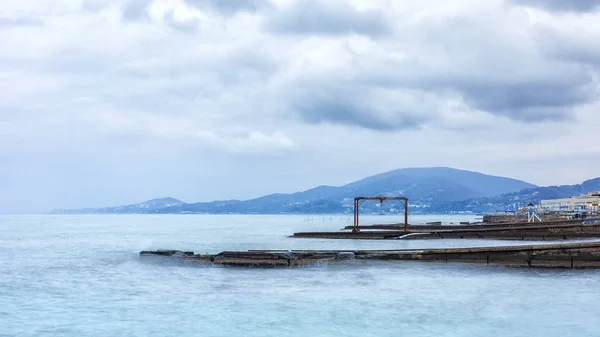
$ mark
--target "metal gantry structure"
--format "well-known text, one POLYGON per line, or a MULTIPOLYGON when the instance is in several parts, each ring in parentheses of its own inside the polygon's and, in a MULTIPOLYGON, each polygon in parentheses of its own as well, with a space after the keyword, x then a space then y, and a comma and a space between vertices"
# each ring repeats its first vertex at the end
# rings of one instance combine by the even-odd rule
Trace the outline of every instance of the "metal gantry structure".
POLYGON ((374 196, 370 197, 366 196, 359 197, 354 197, 354 223, 353 232, 359 232, 359 208, 362 203, 367 200, 375 200, 381 203, 388 200, 394 200, 403 201, 404 205, 404 232, 406 233, 408 230, 408 198, 404 197, 394 197, 374 196))

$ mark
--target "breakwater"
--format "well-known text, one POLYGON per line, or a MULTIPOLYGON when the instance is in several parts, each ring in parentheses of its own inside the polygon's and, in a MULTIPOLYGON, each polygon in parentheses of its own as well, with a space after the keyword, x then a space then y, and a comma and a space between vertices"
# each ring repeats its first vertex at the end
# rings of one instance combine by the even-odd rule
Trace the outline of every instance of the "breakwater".
POLYGON ((144 251, 140 252, 140 256, 160 256, 177 257, 185 260, 224 266, 241 267, 284 267, 308 265, 323 263, 359 263, 363 261, 409 261, 455 263, 467 263, 472 264, 535 268, 600 268, 600 241, 592 242, 574 242, 557 244, 467 248, 400 250, 296 250, 289 251, 275 250, 227 251, 216 254, 198 254, 173 250, 144 251))
MULTIPOLYGON (((430 223, 409 225, 409 230, 414 231, 450 230, 477 229, 482 229, 509 228, 522 227, 536 225, 575 225, 580 224, 586 220, 581 219, 573 220, 566 220, 554 220, 530 223, 518 221, 508 222, 491 222, 476 222, 470 223, 462 222, 458 224, 442 225, 441 222, 437 223, 430 223)), ((404 228, 404 224, 374 224, 370 225, 360 225, 359 230, 389 230, 402 231, 404 228)), ((352 230, 354 226, 346 226, 341 229, 344 230, 352 230)), ((595 219, 590 219, 591 221, 595 219)))
MULTIPOLYGON (((488 214, 484 215, 482 221, 485 223, 512 223, 516 222, 527 223, 528 221, 528 214, 488 214)), ((545 213, 541 215, 544 221, 562 221, 570 219, 572 217, 568 214, 556 213, 545 213)))
POLYGON ((526 223, 492 224, 484 224, 449 226, 436 226, 426 225, 409 226, 407 232, 391 225, 361 226, 359 232, 344 231, 328 232, 298 232, 291 235, 295 238, 353 239, 370 240, 388 240, 395 239, 404 240, 427 239, 488 239, 540 241, 551 240, 568 240, 590 238, 600 238, 600 219, 590 219, 588 220, 561 221, 526 223))

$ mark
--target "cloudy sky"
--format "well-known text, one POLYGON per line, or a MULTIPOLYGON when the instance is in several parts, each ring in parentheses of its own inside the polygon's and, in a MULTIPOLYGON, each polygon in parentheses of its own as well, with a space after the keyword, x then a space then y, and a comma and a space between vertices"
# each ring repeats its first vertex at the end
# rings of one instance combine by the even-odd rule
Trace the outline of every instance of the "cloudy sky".
POLYGON ((128 203, 169 195, 188 201, 254 197, 273 192, 293 192, 322 184, 339 185, 376 173, 403 167, 449 166, 522 179, 540 185, 577 183, 600 174, 600 0, 414 0, 324 0, 91 0, 21 1, 0 0, 0 212, 22 212, 128 203))

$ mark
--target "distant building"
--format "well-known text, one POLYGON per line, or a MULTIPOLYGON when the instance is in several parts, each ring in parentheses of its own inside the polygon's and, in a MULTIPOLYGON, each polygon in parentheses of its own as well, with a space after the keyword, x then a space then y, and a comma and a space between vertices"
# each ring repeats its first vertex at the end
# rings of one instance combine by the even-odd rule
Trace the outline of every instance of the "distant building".
POLYGON ((543 200, 540 201, 540 208, 544 211, 571 212, 588 212, 597 213, 600 209, 600 191, 596 192, 592 192, 587 194, 583 194, 579 196, 559 199, 543 200))

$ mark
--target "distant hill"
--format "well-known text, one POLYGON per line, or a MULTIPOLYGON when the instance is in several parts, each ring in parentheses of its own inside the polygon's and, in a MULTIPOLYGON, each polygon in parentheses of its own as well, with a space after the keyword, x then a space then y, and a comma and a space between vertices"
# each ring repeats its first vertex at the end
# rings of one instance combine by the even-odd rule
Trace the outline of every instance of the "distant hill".
MULTIPOLYGON (((186 203, 170 198, 157 199, 139 204, 88 210, 60 211, 64 213, 260 213, 265 214, 288 213, 340 213, 351 209, 353 197, 362 195, 407 196, 410 200, 410 204, 417 207, 424 212, 439 212, 444 210, 430 207, 434 205, 450 205, 465 200, 489 197, 538 187, 523 181, 444 167, 412 168, 394 170, 372 176, 341 186, 319 186, 305 191, 289 194, 273 194, 250 200, 229 200, 195 203, 186 203)), ((364 206, 367 211, 381 211, 374 202, 364 206)), ((386 210, 398 207, 398 203, 390 202, 385 205, 386 210)))
POLYGON ((139 203, 127 205, 101 208, 92 208, 71 210, 63 209, 56 210, 51 213, 56 214, 123 214, 158 213, 161 209, 185 204, 185 202, 169 197, 159 198, 139 203))
POLYGON ((586 194, 592 192, 600 191, 600 177, 588 180, 580 184, 574 185, 568 185, 528 188, 515 192, 503 194, 491 197, 471 199, 456 203, 448 207, 459 208, 465 210, 477 210, 478 212, 485 211, 512 210, 515 204, 522 206, 531 202, 537 204, 542 200, 564 198, 586 194))
POLYGON ((532 188, 526 189, 516 192, 505 194, 490 199, 493 200, 505 200, 509 201, 514 200, 521 200, 529 202, 538 202, 545 199, 567 198, 571 196, 577 196, 582 194, 586 194, 592 192, 600 191, 600 177, 593 179, 587 180, 580 184, 574 185, 567 185, 543 187, 532 188))
POLYGON ((514 179, 483 174, 475 172, 444 167, 435 167, 433 168, 414 168, 400 169, 372 176, 344 186, 352 195, 359 194, 374 195, 381 194, 404 195, 412 199, 461 200, 469 198, 492 196, 521 190, 527 188, 532 188, 537 186, 526 182, 514 179))

